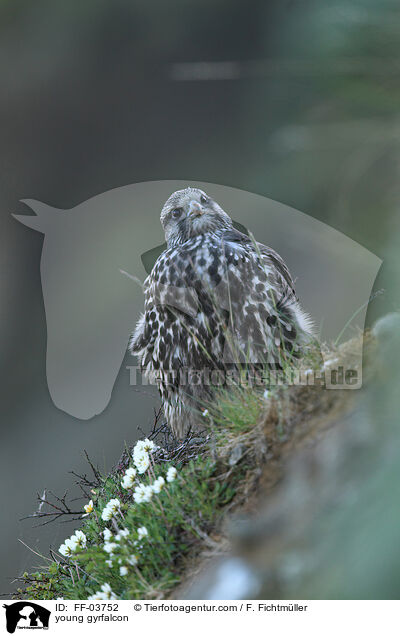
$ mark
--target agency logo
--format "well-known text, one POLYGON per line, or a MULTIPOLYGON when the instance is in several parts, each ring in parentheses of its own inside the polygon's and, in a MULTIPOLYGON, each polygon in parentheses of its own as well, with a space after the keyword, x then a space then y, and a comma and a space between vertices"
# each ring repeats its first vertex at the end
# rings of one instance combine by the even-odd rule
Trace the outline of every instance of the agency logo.
POLYGON ((48 629, 50 616, 51 612, 47 609, 35 603, 27 601, 21 601, 10 604, 4 604, 6 616, 6 626, 8 633, 13 634, 16 629, 48 629))

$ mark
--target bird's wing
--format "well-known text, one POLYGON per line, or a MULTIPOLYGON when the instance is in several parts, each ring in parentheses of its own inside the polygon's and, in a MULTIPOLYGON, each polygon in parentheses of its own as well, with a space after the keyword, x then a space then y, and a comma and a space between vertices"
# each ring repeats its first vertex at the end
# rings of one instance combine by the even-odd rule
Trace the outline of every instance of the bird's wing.
POLYGON ((140 317, 137 323, 134 331, 131 335, 129 341, 128 348, 131 353, 138 353, 145 348, 148 344, 150 337, 150 332, 147 321, 146 316, 146 302, 149 298, 150 276, 148 276, 145 280, 143 284, 143 290, 145 298, 145 311, 140 317))
POLYGON ((165 262, 167 252, 163 252, 157 260, 150 274, 143 283, 144 301, 144 312, 137 324, 135 331, 131 337, 129 347, 132 352, 137 352, 154 343, 158 333, 158 328, 153 325, 158 323, 167 316, 170 323, 183 315, 191 317, 196 315, 199 305, 199 299, 195 289, 178 281, 182 273, 177 264, 171 259, 171 265, 165 262))
POLYGON ((224 241, 246 248, 250 252, 257 258, 258 257, 267 268, 273 268, 275 276, 276 282, 274 286, 278 294, 277 303, 281 306, 285 305, 287 301, 293 301, 297 300, 294 283, 290 273, 285 263, 280 255, 271 248, 255 241, 253 237, 244 234, 234 229, 226 231, 223 237, 224 241))

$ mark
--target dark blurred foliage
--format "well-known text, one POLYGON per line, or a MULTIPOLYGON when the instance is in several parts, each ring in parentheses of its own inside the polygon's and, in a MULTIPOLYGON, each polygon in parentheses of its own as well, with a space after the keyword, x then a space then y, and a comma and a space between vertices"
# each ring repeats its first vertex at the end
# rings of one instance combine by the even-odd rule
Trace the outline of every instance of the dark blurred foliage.
POLYGON ((46 332, 39 273, 42 237, 15 223, 9 213, 27 210, 18 200, 32 197, 66 209, 93 195, 127 183, 160 179, 202 180, 242 188, 279 200, 334 226, 385 260, 376 284, 387 292, 371 305, 368 321, 399 306, 397 242, 393 237, 398 236, 400 8, 396 0, 352 0, 323 3, 318 0, 241 1, 235 0, 152 1, 88 0, 82 3, 3 1, 0 6, 0 116, 1 280, 2 338, 1 342, 3 439, 2 480, 7 521, 3 522, 2 592, 8 590, 10 577, 27 565, 27 551, 16 543, 17 536, 42 549, 67 535, 70 527, 32 531, 17 520, 32 511, 36 491, 47 487, 62 491, 69 483, 67 469, 83 470, 82 447, 106 469, 116 461, 125 439, 132 441, 139 425, 149 427, 155 395, 138 396, 129 389, 127 373, 122 369, 108 410, 93 421, 82 423, 54 409, 47 392, 45 374, 46 332))

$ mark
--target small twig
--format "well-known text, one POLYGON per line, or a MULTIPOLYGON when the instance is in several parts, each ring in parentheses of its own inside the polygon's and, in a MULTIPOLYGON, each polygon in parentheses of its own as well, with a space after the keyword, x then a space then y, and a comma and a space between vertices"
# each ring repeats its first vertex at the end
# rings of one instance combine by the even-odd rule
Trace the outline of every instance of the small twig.
MULTIPOLYGON (((38 509, 32 514, 25 516, 20 520, 33 519, 46 519, 43 523, 38 524, 32 527, 41 527, 46 525, 63 517, 69 517, 65 522, 78 521, 82 519, 83 510, 74 510, 70 504, 82 499, 82 497, 76 497, 67 502, 68 490, 60 497, 51 491, 44 490, 42 495, 37 494, 37 498, 39 502, 38 509), (46 505, 49 509, 42 509, 46 505)), ((101 475, 98 469, 92 463, 86 450, 84 450, 85 457, 89 464, 94 476, 94 480, 90 480, 87 476, 78 474, 73 471, 69 471, 77 478, 76 485, 79 487, 85 498, 90 498, 90 495, 85 488, 85 486, 91 489, 100 485, 102 481, 101 475)))
POLYGON ((17 540, 20 542, 28 549, 33 553, 38 556, 46 560, 46 561, 50 561, 52 560, 37 552, 32 548, 26 544, 23 540, 19 539, 17 540))
POLYGON ((102 477, 98 469, 96 468, 95 467, 90 459, 88 454, 86 450, 84 448, 84 453, 87 460, 93 472, 93 473, 98 486, 99 485, 102 483, 102 477))
MULTIPOLYGON (((59 565, 64 569, 69 570, 71 563, 65 559, 59 556, 57 552, 55 552, 51 546, 49 550, 53 561, 59 565)), ((81 573, 94 581, 99 584, 99 581, 92 575, 87 573, 84 569, 75 562, 74 561, 74 565, 81 573)))
POLYGON ((62 516, 74 516, 79 515, 80 518, 83 512, 72 510, 66 501, 68 491, 66 491, 62 497, 59 497, 51 491, 48 493, 54 498, 57 503, 49 500, 46 496, 46 492, 45 490, 41 497, 37 492, 37 496, 39 503, 38 510, 32 514, 22 518, 21 520, 32 518, 37 518, 41 519, 48 518, 45 522, 33 527, 38 527, 46 525, 51 522, 56 520, 62 516), (54 511, 41 511, 44 505, 49 507, 54 511))

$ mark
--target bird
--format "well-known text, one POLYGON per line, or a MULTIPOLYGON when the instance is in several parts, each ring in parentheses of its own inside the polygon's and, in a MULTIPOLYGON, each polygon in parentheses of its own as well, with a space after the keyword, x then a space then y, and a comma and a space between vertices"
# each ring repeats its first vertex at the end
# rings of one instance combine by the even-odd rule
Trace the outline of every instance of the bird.
POLYGON ((172 193, 162 207, 160 220, 165 233, 166 247, 158 257, 143 285, 144 309, 131 336, 128 347, 131 353, 138 357, 141 369, 147 378, 157 381, 166 420, 174 436, 181 439, 190 430, 204 428, 205 413, 229 373, 249 365, 276 370, 282 369, 288 364, 296 365, 316 338, 312 319, 300 304, 288 267, 278 253, 237 229, 231 218, 220 205, 201 189, 189 187, 172 193))

